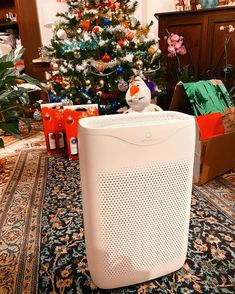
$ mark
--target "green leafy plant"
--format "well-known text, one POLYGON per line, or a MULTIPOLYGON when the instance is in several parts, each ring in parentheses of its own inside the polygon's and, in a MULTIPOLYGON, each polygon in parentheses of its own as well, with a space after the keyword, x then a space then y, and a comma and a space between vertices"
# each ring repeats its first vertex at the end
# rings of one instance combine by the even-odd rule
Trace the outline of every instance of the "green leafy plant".
MULTIPOLYGON (((36 89, 40 89, 44 90, 44 88, 39 81, 25 74, 21 74, 17 73, 17 69, 15 65, 17 61, 21 60, 24 50, 21 46, 21 48, 13 50, 7 55, 2 56, 0 59, 0 130, 15 137, 20 139, 19 121, 25 123, 29 131, 31 130, 31 125, 29 119, 24 116, 27 112, 27 106, 30 101, 29 96, 29 92, 36 89)), ((4 141, 0 136, 0 148, 4 147, 4 141)))

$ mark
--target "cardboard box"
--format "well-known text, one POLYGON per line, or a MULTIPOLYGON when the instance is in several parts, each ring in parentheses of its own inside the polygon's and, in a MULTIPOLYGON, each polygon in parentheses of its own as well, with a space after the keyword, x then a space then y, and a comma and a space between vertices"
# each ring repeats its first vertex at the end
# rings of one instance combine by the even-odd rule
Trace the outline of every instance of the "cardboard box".
POLYGON ((64 121, 66 134, 67 146, 67 150, 69 159, 74 160, 78 159, 79 158, 78 145, 78 123, 81 118, 92 116, 98 116, 99 114, 98 109, 98 105, 96 104, 88 104, 84 105, 64 106, 64 121))
POLYGON ((66 138, 65 133, 64 114, 64 110, 60 103, 50 103, 46 104, 41 104, 41 108, 43 125, 46 144, 48 154, 51 155, 57 154, 66 153, 66 138))
POLYGON ((214 137, 205 141, 201 141, 200 138, 197 138, 196 145, 195 154, 194 173, 193 178, 194 176, 194 183, 199 185, 203 184, 216 177, 223 174, 228 171, 235 167, 235 132, 234 132, 214 137))
MULTIPOLYGON (((203 184, 216 177, 234 168, 235 168, 235 131, 233 131, 220 135, 214 137, 206 140, 201 140, 200 135, 199 129, 197 127, 197 135, 195 152, 194 177, 193 182, 199 185, 203 184)), ((185 92, 182 84, 178 84, 175 89, 175 90, 169 110, 182 112, 194 115, 190 102, 185 92)))

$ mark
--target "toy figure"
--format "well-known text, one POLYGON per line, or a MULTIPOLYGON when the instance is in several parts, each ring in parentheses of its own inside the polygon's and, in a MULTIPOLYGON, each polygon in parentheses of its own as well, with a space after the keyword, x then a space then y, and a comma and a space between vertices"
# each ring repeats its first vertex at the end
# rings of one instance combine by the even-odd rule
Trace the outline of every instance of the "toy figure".
POLYGON ((125 113, 138 112, 147 112, 162 111, 162 109, 158 106, 154 104, 151 104, 151 92, 149 88, 148 88, 146 84, 141 77, 137 76, 132 79, 129 85, 129 88, 126 94, 126 101, 130 108, 126 111, 125 112, 125 113))
POLYGON ((184 11, 185 9, 185 4, 184 0, 177 0, 175 4, 176 6, 176 10, 179 11, 184 11))

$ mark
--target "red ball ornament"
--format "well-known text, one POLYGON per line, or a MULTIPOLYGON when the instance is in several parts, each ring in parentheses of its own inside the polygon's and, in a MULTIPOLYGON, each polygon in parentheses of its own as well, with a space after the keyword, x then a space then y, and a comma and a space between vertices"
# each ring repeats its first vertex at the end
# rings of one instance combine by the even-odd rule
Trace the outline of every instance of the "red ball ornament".
POLYGON ((98 33, 100 31, 100 27, 99 26, 95 26, 92 31, 96 33, 98 33))
POLYGON ((90 27, 90 20, 85 20, 81 22, 81 26, 84 31, 88 31, 90 27))
POLYGON ((107 63, 111 60, 110 54, 109 56, 107 53, 103 56, 102 60, 107 63))
POLYGON ((122 48, 126 46, 124 45, 126 45, 124 40, 119 40, 118 42, 119 46, 123 47, 122 48))

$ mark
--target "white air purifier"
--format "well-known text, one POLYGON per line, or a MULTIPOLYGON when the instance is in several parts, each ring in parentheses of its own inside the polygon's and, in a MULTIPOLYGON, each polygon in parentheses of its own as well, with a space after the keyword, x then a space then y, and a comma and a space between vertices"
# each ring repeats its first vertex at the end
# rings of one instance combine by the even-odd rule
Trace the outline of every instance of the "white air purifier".
POLYGON ((79 147, 85 234, 86 249, 88 264, 92 279, 98 287, 106 289, 121 287, 146 281, 162 276, 177 270, 183 266, 186 258, 188 239, 195 140, 195 124, 194 117, 182 113, 166 111, 167 112, 154 112, 104 116, 86 118, 79 120, 79 147))

